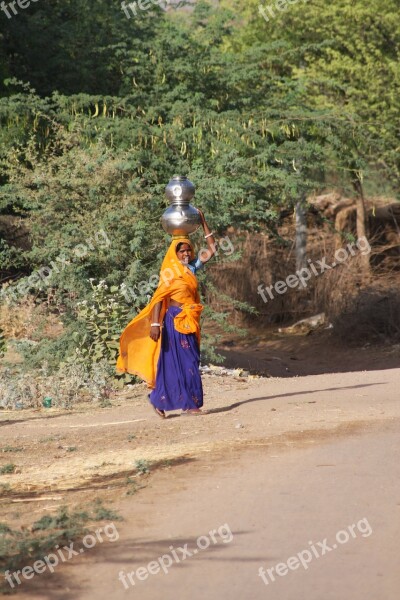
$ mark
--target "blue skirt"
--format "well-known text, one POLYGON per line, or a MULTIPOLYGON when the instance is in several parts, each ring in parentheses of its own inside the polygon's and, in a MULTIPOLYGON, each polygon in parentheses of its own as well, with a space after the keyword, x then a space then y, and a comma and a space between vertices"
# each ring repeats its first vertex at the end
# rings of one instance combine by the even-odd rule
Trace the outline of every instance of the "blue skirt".
POLYGON ((182 334, 174 329, 174 317, 181 312, 181 307, 170 306, 165 315, 162 333, 160 354, 158 362, 155 388, 149 396, 151 402, 156 408, 166 411, 182 409, 187 410, 203 407, 203 392, 201 378, 199 370, 200 362, 200 351, 197 338, 194 333, 182 334))

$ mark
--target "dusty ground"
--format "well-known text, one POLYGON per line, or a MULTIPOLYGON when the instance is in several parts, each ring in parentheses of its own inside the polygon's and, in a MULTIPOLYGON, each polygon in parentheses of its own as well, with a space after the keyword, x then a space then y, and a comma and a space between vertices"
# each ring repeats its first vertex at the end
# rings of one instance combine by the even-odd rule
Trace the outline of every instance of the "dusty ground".
POLYGON ((250 326, 245 338, 233 335, 224 338, 220 348, 220 353, 226 357, 225 365, 229 367, 237 367, 248 368, 252 372, 271 377, 291 377, 299 375, 308 375, 354 371, 386 369, 396 368, 400 366, 400 345, 391 344, 376 346, 366 343, 353 347, 339 343, 332 334, 331 330, 322 329, 307 335, 286 335, 278 332, 277 328, 266 330, 256 329, 250 326))
POLYGON ((366 427, 370 422, 395 418, 399 406, 394 402, 382 408, 379 398, 387 391, 388 381, 384 372, 371 371, 363 373, 347 373, 340 375, 312 376, 301 378, 243 378, 204 375, 205 403, 211 414, 200 417, 188 417, 173 413, 165 420, 159 419, 148 405, 145 386, 129 387, 115 397, 111 408, 95 408, 89 404, 78 406, 74 410, 44 409, 36 411, 4 411, 0 413, 0 467, 11 462, 16 465, 15 473, 0 475, 0 499, 1 515, 11 526, 28 525, 32 518, 63 504, 74 504, 100 496, 110 501, 125 494, 128 488, 127 477, 136 475, 136 461, 147 461, 162 467, 169 467, 172 461, 190 460, 256 445, 275 444, 287 446, 300 442, 309 443, 309 431, 313 430, 312 439, 324 439, 355 428, 366 427), (366 393, 371 385, 376 392, 377 400, 365 402, 366 393), (33 504, 28 499, 38 499, 33 504), (19 451, 7 451, 11 447, 19 451))
MULTIPOLYGON (((198 418, 173 415, 163 422, 148 408, 144 388, 125 390, 109 409, 95 409, 85 406, 68 413, 53 409, 31 412, 2 413, 0 423, 1 445, 24 448, 20 452, 0 454, 1 465, 14 460, 19 472, 1 476, 1 483, 11 486, 2 496, 1 519, 14 526, 29 525, 32 520, 62 504, 77 505, 101 496, 125 517, 118 543, 103 545, 61 567, 54 575, 42 575, 18 590, 17 599, 28 594, 31 600, 109 598, 115 587, 118 598, 132 595, 137 589, 125 590, 116 578, 120 568, 143 565, 166 550, 172 541, 175 547, 227 521, 227 510, 240 545, 218 564, 205 557, 196 567, 183 568, 167 578, 153 578, 155 587, 143 587, 144 598, 185 597, 194 568, 198 594, 190 597, 202 597, 204 576, 213 573, 214 582, 207 596, 214 598, 243 597, 248 579, 256 590, 252 597, 263 598, 267 592, 261 585, 255 568, 267 562, 278 563, 306 545, 314 513, 319 523, 313 539, 320 539, 369 514, 379 532, 373 545, 374 560, 380 558, 386 581, 385 595, 376 596, 380 580, 374 580, 374 595, 364 595, 370 586, 364 581, 360 596, 351 595, 351 599, 392 600, 395 581, 386 573, 394 557, 386 555, 385 537, 398 522, 380 523, 382 502, 398 503, 391 488, 399 476, 389 470, 397 466, 392 431, 398 431, 400 408, 398 388, 400 369, 299 377, 239 380, 205 375, 205 402, 211 413, 198 418), (153 474, 136 478, 145 488, 128 497, 126 475, 136 476, 135 460, 155 461, 163 467, 153 474), (275 541, 272 551, 266 540, 270 534, 275 541), (362 445, 355 447, 350 440, 362 438, 362 445), (376 500, 373 484, 378 481, 376 490, 383 498, 376 500), (255 534, 245 542, 250 526, 255 534), (321 475, 313 480, 313 467, 321 475), (324 456, 319 448, 331 447, 324 456), (311 455, 309 468, 303 457, 311 455), (283 517, 285 513, 285 528, 278 524, 283 517), (309 528, 302 525, 306 514, 309 528), (234 589, 230 582, 239 577, 234 589), (172 467, 174 459, 183 464, 172 467), (329 479, 321 481, 322 471, 329 479)), ((370 548, 360 540, 336 555, 332 565, 316 579, 306 580, 311 588, 305 597, 319 598, 318 594, 337 600, 339 596, 325 594, 324 582, 330 577, 333 583, 345 557, 350 563, 347 584, 356 589, 354 554, 358 547, 370 548)), ((278 598, 299 597, 280 588, 278 598)), ((372 573, 371 561, 363 565, 364 573, 372 573)), ((287 585, 296 587, 294 578, 287 579, 287 585)))
MULTIPOLYGON (((285 336, 251 330, 245 339, 232 335, 225 339, 219 350, 227 356, 226 367, 247 367, 253 374, 248 377, 204 375, 205 407, 211 412, 201 417, 181 416, 177 411, 163 421, 153 412, 147 400, 147 391, 144 385, 128 386, 112 398, 112 406, 104 409, 89 403, 74 406, 73 410, 51 409, 0 411, 0 468, 11 463, 16 466, 14 473, 0 475, 0 520, 15 529, 27 528, 45 514, 52 514, 63 505, 72 509, 91 506, 96 499, 120 513, 125 519, 123 544, 134 547, 142 525, 151 525, 153 510, 159 511, 159 497, 169 499, 171 494, 190 493, 190 486, 199 478, 213 488, 212 477, 221 478, 220 470, 229 470, 233 488, 247 489, 242 472, 252 471, 254 462, 267 459, 266 468, 272 468, 270 461, 283 453, 312 449, 397 424, 400 418, 400 407, 398 390, 400 351, 398 346, 375 348, 344 349, 333 344, 328 331, 308 336, 285 336), (137 462, 150 468, 150 474, 140 474, 137 462)), ((70 582, 69 566, 55 577, 45 574, 21 588, 17 597, 29 594, 33 600, 109 598, 115 572, 103 583, 104 597, 93 580, 88 588, 81 584, 87 581, 85 569, 100 562, 103 566, 92 571, 91 579, 103 576, 104 565, 111 563, 105 547, 95 549, 78 564, 74 566, 74 582, 70 582)), ((168 522, 158 536, 178 535, 178 516, 167 533, 168 522)), ((228 500, 222 496, 218 501, 223 508, 228 500)), ((149 541, 155 553, 160 544, 149 541)), ((260 486, 255 472, 253 486, 260 486)), ((152 529, 148 534, 151 541, 156 534, 152 529)), ((188 526, 181 535, 190 535, 188 526)), ((250 497, 258 492, 249 488, 250 497)), ((207 496, 200 501, 207 505, 207 496)), ((230 587, 225 592, 230 597, 230 587)))

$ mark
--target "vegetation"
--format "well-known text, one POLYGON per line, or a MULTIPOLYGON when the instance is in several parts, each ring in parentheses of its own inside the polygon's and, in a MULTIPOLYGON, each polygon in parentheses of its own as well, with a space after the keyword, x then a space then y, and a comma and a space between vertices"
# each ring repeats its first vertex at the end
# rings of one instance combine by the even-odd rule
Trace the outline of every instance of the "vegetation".
MULTIPOLYGON (((93 507, 83 510, 70 511, 67 507, 60 507, 56 513, 52 515, 46 514, 29 527, 22 530, 14 530, 4 523, 0 523, 0 568, 3 573, 8 570, 12 572, 24 566, 29 565, 53 552, 64 544, 70 546, 75 540, 79 540, 91 531, 86 527, 91 523, 96 523, 97 528, 97 521, 111 521, 122 520, 119 515, 103 506, 101 502, 95 501, 93 507)), ((8 585, 0 579, 0 591, 11 591, 8 585)))
MULTIPOLYGON (((105 403, 116 382, 112 375, 120 330, 149 299, 148 276, 157 273, 167 240, 158 222, 166 205, 162 189, 173 173, 185 173, 197 184, 197 204, 204 210, 218 235, 223 235, 230 226, 243 231, 268 231, 278 239, 277 226, 280 212, 305 206, 307 195, 328 188, 343 189, 358 198, 358 232, 367 231, 364 201, 365 191, 399 194, 400 14, 395 0, 338 0, 334 3, 309 2, 290 5, 267 22, 259 12, 259 0, 223 0, 217 5, 198 0, 193 10, 173 9, 165 12, 156 5, 133 20, 126 18, 118 3, 97 0, 95 12, 90 0, 55 0, 50 3, 33 3, 10 20, 1 15, 0 27, 0 265, 2 282, 0 306, 19 306, 28 295, 62 321, 64 331, 58 336, 43 335, 36 342, 22 341, 14 348, 23 355, 25 368, 40 369, 46 364, 47 376, 67 381, 69 369, 81 370, 76 386, 57 400, 66 407, 97 378, 95 397, 105 403), (18 242, 7 232, 18 232, 18 242)), ((222 325, 227 318, 209 309, 205 317, 222 325)), ((23 405, 33 404, 23 381, 23 405)), ((213 337, 204 346, 213 358, 213 337)), ((9 406, 19 401, 17 395, 2 404, 9 406)), ((0 328, 0 355, 6 349, 0 328)))
POLYGON ((149 473, 151 464, 147 461, 142 459, 140 459, 135 462, 135 468, 138 472, 141 475, 149 473))
POLYGON ((12 463, 8 463, 0 467, 0 473, 1 475, 6 474, 11 474, 15 472, 16 466, 16 465, 12 463))

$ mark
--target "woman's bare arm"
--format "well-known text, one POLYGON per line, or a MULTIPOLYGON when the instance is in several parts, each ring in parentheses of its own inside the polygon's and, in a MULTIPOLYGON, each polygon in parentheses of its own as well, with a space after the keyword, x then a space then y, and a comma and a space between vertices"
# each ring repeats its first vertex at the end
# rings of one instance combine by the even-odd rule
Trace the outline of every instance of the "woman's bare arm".
MULTIPOLYGON (((161 301, 154 305, 151 316, 151 322, 154 323, 160 323, 160 316, 162 304, 162 301, 161 301)), ((161 332, 161 327, 159 326, 152 326, 150 330, 150 336, 153 341, 157 342, 160 336, 161 332)))
POLYGON ((197 209, 200 215, 202 222, 203 229, 205 234, 205 238, 207 243, 207 252, 202 252, 200 258, 201 262, 204 264, 210 260, 214 256, 216 252, 216 245, 214 237, 210 230, 203 213, 200 209, 197 209))

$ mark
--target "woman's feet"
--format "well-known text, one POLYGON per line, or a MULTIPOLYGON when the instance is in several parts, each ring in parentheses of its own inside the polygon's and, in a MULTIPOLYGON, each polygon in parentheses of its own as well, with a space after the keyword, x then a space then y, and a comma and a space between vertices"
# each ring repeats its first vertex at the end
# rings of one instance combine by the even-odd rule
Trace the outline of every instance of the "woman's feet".
POLYGON ((186 410, 182 410, 182 416, 195 416, 208 414, 208 412, 207 410, 195 409, 190 409, 186 410))
POLYGON ((159 409, 152 404, 150 398, 150 394, 148 394, 148 400, 151 406, 158 416, 163 419, 167 418, 164 410, 159 409))
MULTIPOLYGON (((204 415, 208 414, 208 411, 197 408, 193 409, 189 409, 185 410, 182 410, 181 416, 197 416, 204 415)), ((165 411, 161 409, 159 409, 153 405, 150 398, 150 394, 148 394, 148 399, 151 406, 156 413, 160 418, 165 419, 167 418, 165 411)))
POLYGON ((160 418, 161 418, 165 419, 166 417, 165 411, 157 408, 156 407, 152 405, 154 410, 160 418))

